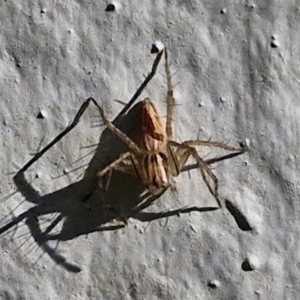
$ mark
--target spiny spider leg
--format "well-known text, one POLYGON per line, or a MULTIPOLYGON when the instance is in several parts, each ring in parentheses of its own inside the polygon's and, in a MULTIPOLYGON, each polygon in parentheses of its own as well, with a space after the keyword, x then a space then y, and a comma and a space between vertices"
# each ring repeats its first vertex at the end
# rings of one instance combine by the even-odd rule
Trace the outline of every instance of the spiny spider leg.
POLYGON ((103 110, 97 102, 92 98, 90 98, 91 100, 95 105, 98 109, 98 110, 103 122, 106 126, 108 128, 122 140, 123 140, 123 142, 127 144, 131 151, 136 152, 134 153, 139 153, 141 152, 140 148, 136 145, 136 143, 132 141, 129 137, 118 128, 104 116, 104 112, 103 110))
POLYGON ((172 140, 172 120, 173 116, 174 104, 173 89, 171 81, 171 73, 169 68, 168 55, 167 49, 165 49, 165 69, 167 80, 167 114, 166 129, 167 141, 172 140))
MULTIPOLYGON (((79 122, 81 117, 85 111, 88 107, 93 98, 88 98, 81 106, 79 109, 70 125, 65 129, 46 146, 42 150, 35 154, 33 158, 28 161, 18 172, 14 177, 15 178, 18 174, 23 173, 52 147, 59 141, 75 127, 79 122)), ((144 81, 136 92, 128 103, 122 110, 119 114, 115 119, 116 119, 127 112, 148 84, 155 74, 163 53, 161 50, 157 55, 157 56, 152 66, 151 72, 148 75, 144 81)), ((94 103, 98 103, 94 99, 94 103)))
POLYGON ((97 172, 97 176, 100 177, 104 176, 109 170, 115 167, 130 156, 131 154, 132 153, 128 151, 128 152, 123 153, 115 160, 104 168, 97 172))
POLYGON ((127 151, 129 152, 122 153, 119 157, 104 168, 100 171, 97 172, 96 175, 99 178, 100 188, 102 187, 101 183, 101 179, 108 171, 109 173, 108 178, 104 191, 105 193, 108 189, 108 188, 112 174, 113 169, 117 169, 117 166, 122 162, 128 158, 131 154, 131 152, 127 151))
POLYGON ((170 148, 172 146, 177 148, 177 151, 175 155, 177 162, 179 170, 181 171, 190 155, 192 155, 196 161, 199 168, 204 181, 208 188, 210 192, 215 198, 220 208, 221 204, 218 195, 218 179, 210 169, 208 166, 198 154, 195 148, 192 147, 187 145, 176 143, 178 142, 170 141, 169 144, 170 148), (211 187, 210 183, 207 178, 206 174, 213 180, 214 184, 214 188, 211 187))

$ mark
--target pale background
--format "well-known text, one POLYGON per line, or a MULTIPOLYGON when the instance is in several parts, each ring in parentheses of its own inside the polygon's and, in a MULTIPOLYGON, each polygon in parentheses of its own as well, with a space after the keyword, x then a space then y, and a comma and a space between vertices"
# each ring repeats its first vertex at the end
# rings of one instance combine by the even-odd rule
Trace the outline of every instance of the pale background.
MULTIPOLYGON (((1 227, 15 219, 17 223, 0 236, 0 299, 298 299, 300 291, 299 181, 300 57, 300 1, 223 1, 215 0, 163 1, 121 1, 116 12, 104 12, 109 1, 28 1, 2 1, 0 5, 0 89, 1 97, 0 108, 1 227), (214 165, 213 170, 220 180, 219 192, 228 205, 217 211, 198 212, 147 222, 130 218, 126 228, 85 234, 105 223, 99 199, 94 196, 88 204, 82 201, 90 187, 83 182, 77 183, 82 177, 86 167, 67 173, 83 165, 99 168, 98 160, 92 161, 94 148, 82 148, 98 143, 104 127, 97 126, 99 119, 95 107, 89 108, 78 126, 25 173, 28 184, 22 191, 10 196, 17 189, 12 177, 41 146, 45 145, 70 123, 83 101, 90 96, 94 96, 112 121, 123 106, 114 100, 128 101, 151 68, 155 55, 150 54, 151 44, 157 40, 162 41, 169 49, 175 96, 174 137, 177 141, 197 138, 218 140, 235 146, 246 139, 250 140, 250 151, 243 155, 214 165)), ((199 171, 181 174, 177 179, 178 193, 167 192, 145 211, 159 212, 187 206, 211 207, 216 205, 203 183, 199 171)), ((141 191, 136 179, 120 174, 113 177, 107 197, 117 205, 126 207, 141 191)), ((166 78, 161 64, 158 73, 139 99, 150 96, 165 121, 166 78)), ((98 149, 101 163, 110 161, 119 147, 117 138, 103 136, 98 149)), ((211 150, 199 153, 206 158, 214 157, 220 151, 211 150)), ((135 127, 134 115, 122 125, 135 127)))

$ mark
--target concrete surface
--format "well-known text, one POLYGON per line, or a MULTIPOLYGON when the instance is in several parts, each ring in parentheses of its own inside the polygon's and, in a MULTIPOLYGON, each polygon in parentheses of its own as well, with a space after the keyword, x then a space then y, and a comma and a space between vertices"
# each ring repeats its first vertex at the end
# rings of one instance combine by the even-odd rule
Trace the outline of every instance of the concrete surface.
MULTIPOLYGON (((0 49, 0 120, 1 144, 0 153, 1 175, 0 299, 299 299, 300 287, 299 185, 300 53, 299 37, 300 27, 300 6, 297 0, 255 1, 126 1, 118 3, 115 11, 105 11, 109 2, 97 1, 2 1, 0 5, 1 38, 0 49), (108 194, 94 194, 86 203, 82 201, 91 189, 91 182, 85 175, 111 161, 121 151, 122 145, 119 140, 100 127, 97 110, 90 106, 77 127, 50 150, 21 176, 16 186, 12 178, 32 157, 70 123, 84 100, 93 95, 103 108, 108 118, 113 120, 123 107, 117 100, 128 102, 151 68, 156 55, 150 54, 151 45, 157 40, 162 41, 169 49, 175 96, 174 139, 180 142, 196 138, 217 140, 234 145, 249 138, 250 152, 213 165, 213 170, 219 179, 219 191, 224 203, 222 209, 205 212, 205 208, 216 205, 196 169, 176 177, 178 192, 168 191, 135 218, 129 218, 127 227, 120 228, 121 221, 108 222, 113 218, 103 211, 103 200, 120 209, 121 220, 137 202, 142 189, 137 180, 125 174, 114 174, 108 194), (160 212, 196 205, 204 211, 150 221, 153 212, 160 212)), ((150 97, 165 121, 166 79, 162 63, 155 77, 139 98, 150 97)), ((133 110, 119 125, 130 133, 137 125, 133 110)), ((215 149, 198 150, 205 159, 225 154, 215 149)))

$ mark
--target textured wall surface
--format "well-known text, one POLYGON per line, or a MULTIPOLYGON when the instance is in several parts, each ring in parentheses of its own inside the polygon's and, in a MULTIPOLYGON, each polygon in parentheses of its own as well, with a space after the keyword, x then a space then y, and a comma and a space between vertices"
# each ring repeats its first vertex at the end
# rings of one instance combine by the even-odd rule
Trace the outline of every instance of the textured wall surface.
MULTIPOLYGON (((0 5, 0 96, 0 155, 1 173, 0 299, 299 299, 300 285, 299 187, 300 51, 299 39, 300 25, 299 1, 178 0, 128 1, 116 3, 116 11, 105 11, 109 2, 73 0, 41 1, 2 1, 0 5), (196 169, 177 176, 177 192, 168 191, 147 208, 129 219, 126 227, 120 229, 120 220, 137 204, 143 190, 136 178, 114 172, 107 194, 97 192, 84 202, 93 184, 91 174, 118 156, 125 146, 102 126, 96 108, 90 106, 75 129, 61 140, 24 173, 21 168, 71 122, 84 100, 91 96, 102 106, 108 119, 113 120, 132 96, 151 69, 156 54, 150 54, 151 45, 158 40, 168 46, 176 106, 173 118, 175 140, 181 142, 192 139, 215 140, 235 145, 249 138, 251 150, 243 155, 213 164, 212 169, 219 179, 219 191, 224 206, 218 210, 204 210, 217 205, 196 169), (155 220, 157 213, 192 206, 200 207, 198 211, 155 220)), ((165 122, 166 110, 166 77, 162 61, 155 76, 138 100, 150 96, 165 122)), ((128 134, 138 127, 137 111, 132 110, 119 124, 128 134)), ((199 148, 199 154, 206 159, 226 154, 220 150, 199 148)))

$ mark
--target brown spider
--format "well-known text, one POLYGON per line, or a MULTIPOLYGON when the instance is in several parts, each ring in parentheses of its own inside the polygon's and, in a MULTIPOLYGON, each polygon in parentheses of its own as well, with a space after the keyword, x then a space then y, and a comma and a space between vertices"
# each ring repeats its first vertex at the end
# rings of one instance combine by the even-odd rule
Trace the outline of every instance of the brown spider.
POLYGON ((152 66, 152 70, 135 94, 118 116, 125 114, 136 100, 143 90, 153 77, 163 54, 165 58, 165 69, 167 80, 167 117, 165 129, 162 124, 154 104, 147 98, 142 101, 140 119, 140 128, 139 137, 136 143, 105 117, 104 112, 96 100, 90 97, 82 105, 75 116, 71 124, 50 143, 32 158, 18 173, 24 172, 47 151, 64 136, 74 128, 78 123, 81 117, 91 102, 97 107, 104 124, 128 146, 129 150, 121 154, 118 158, 96 173, 101 187, 101 178, 115 170, 135 175, 152 195, 159 195, 169 188, 175 189, 175 184, 172 178, 179 175, 184 168, 187 161, 190 156, 194 157, 197 166, 200 170, 202 177, 210 192, 215 198, 219 206, 221 205, 218 195, 218 180, 211 170, 206 162, 200 157, 194 146, 199 146, 218 147, 235 153, 231 157, 245 152, 246 148, 235 148, 219 142, 196 140, 191 140, 179 143, 172 140, 172 119, 174 103, 173 92, 171 81, 171 77, 168 60, 168 53, 166 47, 158 52, 157 56, 152 66), (213 186, 209 183, 208 176, 213 180, 213 186))
POLYGON ((165 60, 165 69, 167 80, 167 117, 165 129, 162 124, 160 118, 154 105, 149 98, 143 99, 140 117, 140 130, 138 142, 136 143, 105 118, 103 109, 93 100, 98 109, 104 124, 121 139, 125 142, 129 149, 118 158, 101 170, 97 172, 97 176, 101 179, 106 173, 116 170, 135 175, 152 195, 158 195, 168 188, 175 189, 175 183, 172 179, 180 174, 190 156, 194 157, 200 170, 202 177, 210 192, 215 198, 219 206, 221 206, 218 195, 218 179, 197 152, 194 146, 199 146, 218 147, 227 150, 239 153, 243 153, 246 148, 236 148, 219 142, 196 140, 191 140, 179 143, 172 140, 172 119, 174 102, 168 58, 168 53, 166 48, 163 49, 165 60), (214 184, 212 188, 207 176, 211 178, 214 184))

